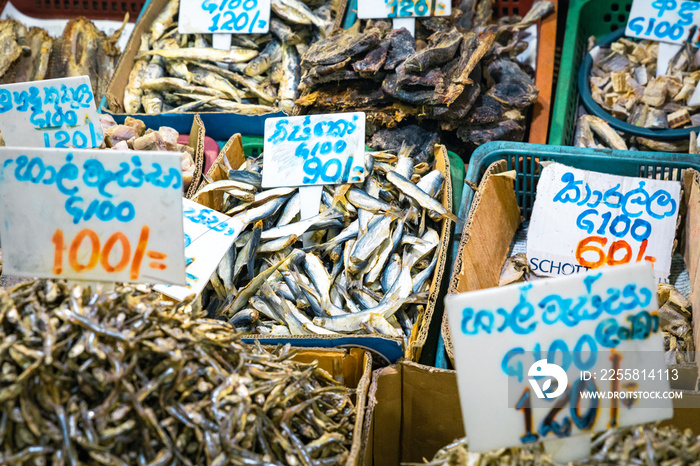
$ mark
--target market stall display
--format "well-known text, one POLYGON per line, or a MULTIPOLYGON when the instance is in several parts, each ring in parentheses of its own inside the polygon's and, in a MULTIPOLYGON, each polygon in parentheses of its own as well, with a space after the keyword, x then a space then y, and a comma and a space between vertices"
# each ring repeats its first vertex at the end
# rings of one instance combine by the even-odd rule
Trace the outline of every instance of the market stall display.
POLYGON ((424 161, 410 157, 412 147, 405 147, 397 154, 386 152, 368 153, 365 185, 327 186, 323 193, 321 212, 316 216, 300 221, 301 199, 298 188, 262 189, 261 184, 262 155, 244 160, 238 135, 229 145, 192 200, 243 221, 245 228, 212 277, 210 290, 203 295, 202 305, 211 315, 228 320, 243 332, 263 336, 339 337, 351 334, 380 335, 402 341, 407 358, 417 358, 424 343, 445 261, 445 246, 452 214, 449 170, 443 148, 438 148, 436 160, 424 161), (312 233, 312 246, 300 250, 301 237, 308 232, 312 233))
POLYGON ((5 249, 0 251, 0 464, 360 466, 700 464, 700 377, 696 352, 700 342, 700 164, 687 154, 700 154, 700 68, 700 8, 696 1, 610 0, 385 0, 180 0, 76 1, 18 1, 0 18, 0 107, 0 223, 5 249), (665 38, 652 26, 624 36, 627 18, 669 24, 665 38), (556 44, 557 23, 568 15, 565 42, 556 44), (524 144, 547 139, 579 147, 524 144), (677 28, 692 39, 668 43, 677 28), (553 82, 559 91, 549 127, 553 82), (634 379, 632 367, 655 376, 634 379), (68 22, 30 23, 31 17, 68 22), (677 9, 684 24, 668 19, 677 9))

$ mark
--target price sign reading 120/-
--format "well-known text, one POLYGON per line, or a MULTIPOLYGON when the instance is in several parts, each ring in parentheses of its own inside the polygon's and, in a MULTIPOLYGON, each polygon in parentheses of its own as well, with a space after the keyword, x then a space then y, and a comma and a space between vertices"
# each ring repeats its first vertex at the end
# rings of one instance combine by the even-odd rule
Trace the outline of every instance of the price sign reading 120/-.
POLYGON ((451 16, 451 0, 358 0, 358 17, 362 19, 403 18, 437 16, 451 16))
POLYGON ((179 25, 178 32, 182 34, 189 33, 214 33, 247 34, 267 33, 269 29, 270 15, 270 0, 180 0, 180 6, 179 25))
POLYGON ((272 118, 266 120, 265 128, 264 151, 263 187, 308 186, 330 184, 359 183, 365 180, 365 154, 364 150, 365 132, 365 113, 358 112, 294 117, 272 118))
POLYGON ((147 153, 87 150, 0 148, 0 236, 3 242, 3 261, 7 275, 104 281, 179 284, 185 284, 185 260, 182 245, 183 232, 182 213, 182 180, 179 155, 155 151, 147 153))
POLYGON ((700 38, 700 31, 698 27, 700 23, 700 3, 696 1, 668 0, 634 0, 631 8, 625 33, 626 37, 633 37, 671 43, 681 44, 685 42, 697 42, 700 38))
POLYGON ((103 143, 103 134, 96 109, 90 81, 87 76, 74 77, 4 85, 0 87, 0 129, 8 146, 20 147, 95 148, 103 143))

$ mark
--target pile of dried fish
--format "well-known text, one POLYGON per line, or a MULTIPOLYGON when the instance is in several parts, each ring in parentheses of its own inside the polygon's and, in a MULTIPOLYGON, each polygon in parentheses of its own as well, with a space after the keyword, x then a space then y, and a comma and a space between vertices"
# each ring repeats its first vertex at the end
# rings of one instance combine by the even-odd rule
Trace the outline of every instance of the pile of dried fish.
MULTIPOLYGON (((515 59, 527 46, 522 40, 522 31, 553 10, 552 2, 537 1, 525 17, 507 17, 495 22, 492 18, 493 0, 483 0, 478 4, 474 1, 464 1, 464 12, 454 8, 452 18, 435 17, 418 21, 415 39, 406 29, 392 30, 390 21, 363 21, 350 30, 337 33, 311 46, 302 59, 301 97, 297 101, 300 113, 325 113, 335 111, 364 111, 367 116, 369 134, 416 123, 429 131, 455 134, 472 148, 493 140, 523 140, 526 112, 536 99, 538 92, 531 77, 515 59)), ((400 139, 385 131, 377 134, 370 144, 376 148, 391 149, 392 140, 400 139)))
POLYGON ((591 72, 590 87, 593 99, 616 118, 635 126, 656 129, 692 127, 700 125, 699 102, 691 102, 700 74, 697 62, 696 52, 690 43, 680 49, 670 62, 666 74, 658 77, 656 71, 659 42, 646 40, 636 41, 625 38, 621 38, 607 47, 601 48, 595 56, 591 72))
POLYGON ((183 191, 187 192, 195 173, 194 151, 192 147, 178 143, 179 132, 169 127, 160 127, 157 131, 146 129, 146 125, 140 120, 127 116, 123 124, 119 124, 109 115, 100 113, 100 120, 104 135, 104 147, 117 150, 158 151, 172 151, 181 153, 183 185, 183 191))
MULTIPOLYGON (((660 427, 652 423, 629 428, 611 429, 593 438, 591 458, 569 464, 578 465, 662 464, 670 466, 695 465, 700 463, 700 436, 695 437, 691 430, 687 429, 683 432, 671 426, 660 427)), ((426 466, 494 466, 498 465, 525 466, 554 465, 552 459, 545 453, 541 444, 530 447, 502 449, 484 453, 469 452, 467 439, 463 438, 441 449, 430 462, 417 463, 412 466, 426 466)))
POLYGON ((125 112, 131 114, 142 112, 150 114, 168 112, 217 111, 254 115, 271 113, 280 110, 290 113, 297 97, 300 74, 300 56, 314 43, 331 32, 334 18, 339 12, 341 1, 321 2, 314 0, 271 0, 272 11, 269 34, 232 35, 233 45, 229 50, 218 50, 211 47, 211 35, 195 34, 177 34, 179 0, 171 0, 163 11, 154 21, 149 32, 141 36, 140 47, 124 92, 123 107, 125 112))
POLYGON ((206 319, 187 303, 171 308, 147 287, 118 286, 114 291, 95 294, 77 287, 70 290, 64 282, 41 280, 23 284, 9 291, 0 289, 0 357, 3 369, 0 378, 0 464, 102 464, 106 465, 159 464, 268 464, 344 464, 352 441, 355 418, 354 394, 314 363, 304 364, 292 361, 290 347, 280 347, 270 353, 260 347, 243 345, 229 323, 206 319))
MULTIPOLYGON (((2 54, 0 58, 0 83, 6 84, 19 82, 86 75, 90 77, 94 95, 98 101, 105 93, 119 57, 120 52, 116 45, 124 26, 111 36, 107 36, 95 26, 93 22, 83 17, 78 17, 67 23, 62 36, 54 40, 49 35, 46 30, 35 27, 28 28, 22 24, 12 19, 0 20, 0 44, 2 44, 2 54)), ((123 24, 125 25, 128 19, 128 13, 123 24)))
POLYGON ((663 332, 668 365, 687 363, 693 362, 691 354, 694 350, 691 302, 672 285, 659 283, 657 293, 659 309, 660 326, 663 332))
POLYGON ((691 131, 689 140, 669 141, 660 141, 653 139, 630 135, 613 129, 605 120, 582 112, 577 125, 574 145, 578 147, 615 149, 620 150, 650 150, 654 151, 699 154, 700 150, 697 143, 699 135, 691 131))
POLYGON ((367 154, 367 175, 364 185, 324 186, 320 215, 300 221, 300 196, 298 188, 261 189, 262 157, 248 160, 244 169, 225 168, 230 180, 212 182, 201 188, 194 200, 208 192, 224 191, 227 197, 223 211, 244 223, 246 227, 211 278, 211 287, 202 294, 203 304, 211 316, 224 317, 240 330, 249 333, 272 335, 334 335, 342 333, 377 333, 393 337, 402 337, 407 344, 413 331, 420 328, 427 296, 439 260, 440 222, 446 218, 456 219, 437 199, 442 198, 443 174, 426 163, 415 164, 408 155, 410 146, 396 156, 388 153, 367 154), (308 232, 312 246, 300 250, 301 237, 308 232))

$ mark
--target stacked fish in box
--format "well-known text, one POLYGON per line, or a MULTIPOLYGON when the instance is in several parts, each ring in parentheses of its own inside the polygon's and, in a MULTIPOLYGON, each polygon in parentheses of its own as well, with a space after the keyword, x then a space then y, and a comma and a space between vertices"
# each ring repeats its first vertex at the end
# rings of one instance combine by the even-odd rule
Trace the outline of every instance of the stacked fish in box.
POLYGON ((141 37, 139 54, 137 55, 124 92, 123 104, 126 114, 144 113, 148 114, 215 111, 252 115, 269 114, 280 110, 290 113, 298 94, 298 86, 301 74, 300 58, 311 45, 329 34, 333 28, 333 18, 340 8, 340 1, 296 0, 271 0, 270 34, 232 35, 233 46, 227 50, 213 49, 211 34, 178 34, 179 0, 171 0, 154 21, 149 31, 141 37))
POLYGON ((228 195, 223 212, 244 223, 245 229, 221 262, 202 298, 202 306, 213 316, 226 319, 243 332, 277 336, 302 335, 379 334, 403 339, 407 346, 413 332, 421 326, 428 293, 439 258, 441 221, 446 218, 456 219, 439 201, 445 177, 428 162, 417 163, 410 157, 411 147, 405 147, 396 155, 384 152, 367 154, 367 176, 363 185, 324 186, 320 215, 300 221, 301 196, 298 188, 261 189, 262 158, 248 159, 244 167, 223 167, 229 174, 229 180, 212 182, 200 189, 194 200, 208 192, 223 191, 228 195), (310 234, 311 247, 302 248, 301 241, 303 234, 310 234))

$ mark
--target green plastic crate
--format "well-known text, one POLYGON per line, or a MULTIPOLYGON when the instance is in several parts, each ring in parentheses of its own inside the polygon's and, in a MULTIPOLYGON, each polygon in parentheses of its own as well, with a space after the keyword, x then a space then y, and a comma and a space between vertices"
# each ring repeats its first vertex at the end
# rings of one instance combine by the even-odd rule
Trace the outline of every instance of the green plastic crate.
POLYGON ((588 37, 593 36, 599 38, 616 30, 625 27, 631 6, 633 0, 571 0, 569 7, 561 62, 550 129, 549 144, 554 145, 573 145, 576 122, 576 115, 579 104, 579 96, 577 84, 577 77, 583 56, 587 49, 588 37))

